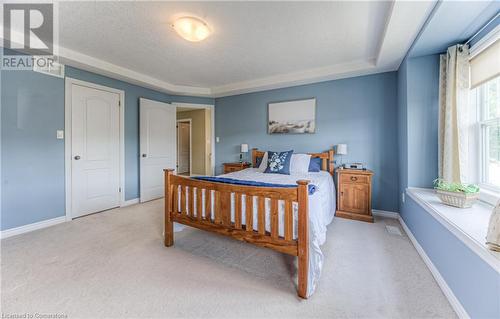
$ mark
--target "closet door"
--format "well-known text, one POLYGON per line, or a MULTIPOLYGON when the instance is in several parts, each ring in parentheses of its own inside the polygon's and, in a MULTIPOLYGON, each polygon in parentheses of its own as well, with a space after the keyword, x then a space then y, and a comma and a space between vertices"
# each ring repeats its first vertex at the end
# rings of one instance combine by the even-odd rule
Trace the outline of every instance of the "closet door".
POLYGON ((72 127, 71 144, 72 204, 72 218, 105 210, 119 206, 120 202, 120 161, 119 104, 120 96, 116 93, 94 88, 73 84, 71 88, 71 115, 72 127))

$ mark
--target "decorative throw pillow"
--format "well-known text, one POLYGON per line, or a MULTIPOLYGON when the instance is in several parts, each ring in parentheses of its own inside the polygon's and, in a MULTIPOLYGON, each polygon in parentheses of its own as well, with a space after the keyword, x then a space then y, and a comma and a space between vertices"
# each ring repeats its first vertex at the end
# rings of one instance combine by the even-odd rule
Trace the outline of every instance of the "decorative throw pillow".
POLYGON ((320 172, 321 170, 322 159, 317 157, 315 158, 311 158, 309 165, 308 171, 311 172, 320 172))
POLYGON ((311 159, 311 155, 307 154, 292 154, 291 158, 290 167, 290 173, 293 174, 298 174, 307 173, 310 163, 311 159))
POLYGON ((291 157, 293 153, 293 150, 290 151, 282 152, 276 152, 268 151, 268 156, 267 167, 264 173, 270 173, 283 174, 290 175, 290 163, 291 157))

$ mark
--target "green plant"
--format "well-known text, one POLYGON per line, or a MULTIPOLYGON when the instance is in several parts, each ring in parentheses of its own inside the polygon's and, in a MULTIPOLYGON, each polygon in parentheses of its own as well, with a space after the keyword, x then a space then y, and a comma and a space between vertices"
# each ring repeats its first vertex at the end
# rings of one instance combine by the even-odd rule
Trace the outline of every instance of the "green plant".
POLYGON ((468 194, 472 194, 477 193, 481 190, 480 189, 477 185, 473 184, 468 184, 454 183, 448 182, 442 179, 438 178, 438 179, 434 180, 434 188, 440 190, 452 192, 460 192, 468 194))

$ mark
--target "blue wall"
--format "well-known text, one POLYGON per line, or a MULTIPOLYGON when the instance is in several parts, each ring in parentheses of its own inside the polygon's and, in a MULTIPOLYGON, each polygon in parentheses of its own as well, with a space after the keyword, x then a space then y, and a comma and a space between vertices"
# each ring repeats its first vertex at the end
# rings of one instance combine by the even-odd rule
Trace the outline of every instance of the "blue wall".
POLYGON ((500 318, 500 274, 482 259, 417 203, 407 195, 406 202, 401 212, 402 217, 408 227, 454 293, 471 318, 500 318))
POLYGON ((2 103, 1 116, 2 191, 1 198, 2 211, 1 218, 1 230, 6 229, 65 215, 64 156, 64 141, 55 139, 57 129, 64 129, 64 80, 29 71, 2 71, 1 99, 2 103))
POLYGON ((407 164, 408 168, 407 177, 407 186, 416 187, 432 187, 432 181, 437 178, 438 154, 438 118, 439 96, 439 55, 431 55, 422 57, 407 59, 407 105, 406 109, 407 117, 407 164))
MULTIPOLYGON (((64 128, 64 80, 30 71, 1 71, 1 100, 2 104, 1 115, 1 152, 2 156, 1 167, 2 172, 1 205, 1 229, 3 230, 65 215, 64 158, 64 140, 56 140, 56 130, 64 128)), ((170 95, 70 67, 66 67, 66 76, 123 90, 125 94, 125 196, 127 200, 139 197, 139 116, 138 103, 140 97, 167 102, 187 102, 209 104, 215 104, 212 98, 200 98, 170 95)))
MULTIPOLYGON (((433 180, 438 177, 438 119, 439 97, 439 54, 413 58, 405 58, 398 71, 398 105, 397 109, 398 117, 398 140, 399 194, 403 193, 407 187, 432 187, 433 180)), ((399 211, 402 206, 401 194, 399 200, 399 211)))
MULTIPOLYGON (((398 122, 397 126, 398 134, 398 179, 399 195, 408 187, 408 128, 407 105, 407 93, 408 89, 407 82, 408 64, 407 59, 404 59, 397 73, 398 79, 397 87, 398 103, 397 114, 398 122)), ((401 196, 398 196, 399 207, 398 211, 401 211, 402 206, 401 196)))
POLYGON ((292 149, 298 152, 315 152, 328 150, 338 143, 348 143, 348 155, 343 157, 343 162, 361 161, 375 172, 373 184, 373 209, 398 211, 397 194, 398 190, 397 147, 397 77, 395 72, 379 74, 318 83, 220 98, 215 99, 216 136, 220 137, 220 142, 216 144, 216 168, 220 174, 222 162, 238 160, 240 143, 248 143, 251 148, 255 147, 267 150, 287 150, 292 149), (271 135, 267 134, 267 103, 272 102, 306 98, 315 97, 317 102, 316 115, 316 133, 291 135, 281 134, 271 135))

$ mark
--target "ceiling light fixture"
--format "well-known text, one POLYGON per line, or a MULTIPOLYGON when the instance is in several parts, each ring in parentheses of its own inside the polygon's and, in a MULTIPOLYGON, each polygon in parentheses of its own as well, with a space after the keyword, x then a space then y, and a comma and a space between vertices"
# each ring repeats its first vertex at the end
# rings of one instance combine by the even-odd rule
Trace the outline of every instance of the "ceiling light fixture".
POLYGON ((199 18, 191 17, 182 17, 174 21, 172 26, 177 33, 183 38, 189 41, 194 42, 202 41, 210 35, 211 31, 207 24, 199 18))

